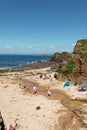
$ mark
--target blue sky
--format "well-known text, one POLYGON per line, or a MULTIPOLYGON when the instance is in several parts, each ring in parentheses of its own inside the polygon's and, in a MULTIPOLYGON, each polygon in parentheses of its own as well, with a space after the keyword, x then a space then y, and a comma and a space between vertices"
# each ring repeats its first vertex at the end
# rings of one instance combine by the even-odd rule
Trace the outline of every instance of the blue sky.
POLYGON ((56 52, 61 52, 65 51, 72 52, 74 46, 77 40, 82 39, 87 39, 87 0, 0 0, 0 54, 52 54, 56 52))

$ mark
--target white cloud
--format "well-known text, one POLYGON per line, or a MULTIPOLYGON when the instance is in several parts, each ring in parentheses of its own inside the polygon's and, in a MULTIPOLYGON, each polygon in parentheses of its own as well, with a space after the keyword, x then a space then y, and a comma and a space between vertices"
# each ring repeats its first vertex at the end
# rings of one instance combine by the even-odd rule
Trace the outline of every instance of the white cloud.
POLYGON ((30 49, 34 48, 32 46, 28 46, 29 50, 30 49))
POLYGON ((32 49, 34 47, 30 46, 16 46, 12 48, 16 49, 32 49))
POLYGON ((10 47, 8 46, 6 46, 6 49, 10 49, 10 47))
POLYGON ((27 45, 23 46, 23 45, 18 46, 12 45, 14 46, 8 46, 0 47, 0 53, 7 54, 43 54, 41 53, 45 54, 48 53, 46 54, 54 52, 54 49, 57 48, 51 45, 47 46, 43 45, 39 45, 35 46, 29 45, 25 46, 27 45))
POLYGON ((47 48, 51 49, 54 49, 54 46, 50 46, 47 48))

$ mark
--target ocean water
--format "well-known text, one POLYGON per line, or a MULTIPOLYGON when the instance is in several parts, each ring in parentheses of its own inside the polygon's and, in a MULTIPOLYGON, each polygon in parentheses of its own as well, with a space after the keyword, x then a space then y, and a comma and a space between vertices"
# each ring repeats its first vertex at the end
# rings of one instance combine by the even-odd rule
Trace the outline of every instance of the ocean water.
POLYGON ((36 64, 34 63, 49 61, 51 59, 51 55, 0 55, 0 69, 6 69, 15 67, 24 66, 31 64, 36 64))

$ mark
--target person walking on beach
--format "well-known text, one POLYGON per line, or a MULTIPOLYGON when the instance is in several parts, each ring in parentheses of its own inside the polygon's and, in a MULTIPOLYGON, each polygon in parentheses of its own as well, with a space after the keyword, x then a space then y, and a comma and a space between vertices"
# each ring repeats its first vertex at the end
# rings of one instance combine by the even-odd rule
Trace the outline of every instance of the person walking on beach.
POLYGON ((48 94, 48 96, 51 96, 51 91, 49 87, 47 92, 48 94))
POLYGON ((35 85, 33 85, 33 94, 37 93, 38 89, 39 88, 35 85))

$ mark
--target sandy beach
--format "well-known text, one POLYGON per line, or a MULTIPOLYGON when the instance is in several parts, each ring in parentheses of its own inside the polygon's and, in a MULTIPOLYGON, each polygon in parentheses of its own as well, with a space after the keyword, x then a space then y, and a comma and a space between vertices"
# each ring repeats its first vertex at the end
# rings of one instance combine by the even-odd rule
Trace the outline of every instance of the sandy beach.
POLYGON ((1 75, 0 78, 0 110, 7 128, 9 128, 10 123, 14 126, 16 126, 16 130, 86 130, 87 128, 87 91, 83 92, 80 92, 77 90, 78 86, 73 86, 65 87, 64 89, 63 84, 65 82, 59 81, 53 78, 53 79, 52 83, 50 80, 49 75, 54 76, 54 72, 51 72, 47 71, 51 68, 43 68, 45 69, 30 70, 26 70, 23 72, 10 72, 6 74, 1 75), (32 89, 34 84, 38 86, 38 90, 36 94, 33 94, 33 90, 32 89), (50 97, 47 93, 48 88, 49 86, 52 93, 50 97), (40 78, 40 75, 44 73, 48 76, 45 78, 40 78), (22 84, 22 88, 18 88, 19 84, 22 84), (39 107, 39 109, 36 108, 39 107))

